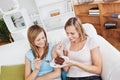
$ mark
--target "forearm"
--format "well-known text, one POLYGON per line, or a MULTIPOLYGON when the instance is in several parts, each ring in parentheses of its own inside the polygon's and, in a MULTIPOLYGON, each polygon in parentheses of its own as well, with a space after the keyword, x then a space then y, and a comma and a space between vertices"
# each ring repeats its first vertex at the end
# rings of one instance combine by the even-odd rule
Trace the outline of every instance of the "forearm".
POLYGON ((59 78, 61 75, 60 76, 61 72, 60 70, 56 72, 54 72, 54 71, 41 76, 37 77, 36 80, 54 80, 55 78, 59 78))
POLYGON ((25 80, 36 80, 37 75, 39 71, 40 70, 35 69, 25 80))
POLYGON ((75 61, 74 66, 76 66, 86 71, 91 73, 100 74, 101 72, 101 66, 89 65, 77 62, 76 63, 75 61))

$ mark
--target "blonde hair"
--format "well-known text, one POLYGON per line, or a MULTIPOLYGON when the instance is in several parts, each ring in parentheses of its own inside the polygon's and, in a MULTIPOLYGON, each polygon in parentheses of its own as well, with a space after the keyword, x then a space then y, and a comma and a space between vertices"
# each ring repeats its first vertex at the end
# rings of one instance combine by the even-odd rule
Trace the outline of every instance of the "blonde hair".
POLYGON ((46 55, 48 52, 48 45, 49 45, 47 41, 47 37, 45 31, 41 26, 37 25, 31 25, 33 26, 29 27, 27 34, 30 45, 31 48, 33 52, 35 58, 39 58, 43 59, 46 55), (44 32, 46 39, 46 43, 44 49, 44 51, 42 56, 39 55, 38 47, 34 44, 34 42, 36 38, 39 34, 39 33, 43 32, 44 32))
POLYGON ((79 18, 75 17, 71 17, 66 23, 64 29, 65 27, 65 31, 67 27, 74 26, 77 31, 78 32, 81 39, 82 40, 84 40, 86 38, 87 34, 86 34, 81 22, 79 18))

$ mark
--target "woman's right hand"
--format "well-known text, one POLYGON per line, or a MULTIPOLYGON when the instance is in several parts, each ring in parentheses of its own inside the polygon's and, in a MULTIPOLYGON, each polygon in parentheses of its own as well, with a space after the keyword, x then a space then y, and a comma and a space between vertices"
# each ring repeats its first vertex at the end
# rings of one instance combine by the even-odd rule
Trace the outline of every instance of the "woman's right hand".
POLYGON ((42 60, 40 58, 36 58, 34 61, 35 69, 40 70, 40 67, 42 63, 42 60))

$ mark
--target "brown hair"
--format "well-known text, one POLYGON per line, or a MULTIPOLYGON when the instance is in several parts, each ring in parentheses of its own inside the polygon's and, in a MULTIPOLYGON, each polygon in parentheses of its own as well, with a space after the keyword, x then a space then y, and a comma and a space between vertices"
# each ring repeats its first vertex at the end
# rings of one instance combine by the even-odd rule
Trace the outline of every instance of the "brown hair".
POLYGON ((38 25, 31 25, 33 26, 29 27, 28 32, 27 34, 30 45, 31 48, 36 59, 37 57, 43 59, 46 55, 48 52, 48 45, 49 45, 47 41, 47 38, 45 30, 40 26, 38 25), (44 32, 46 39, 46 43, 44 49, 43 55, 41 57, 39 54, 38 48, 34 43, 34 42, 36 38, 39 34, 40 33, 43 31, 44 32))
POLYGON ((75 17, 71 17, 66 23, 64 29, 65 27, 65 31, 67 27, 74 26, 78 32, 81 39, 82 40, 84 40, 86 37, 87 36, 84 29, 83 28, 82 24, 79 18, 75 17))

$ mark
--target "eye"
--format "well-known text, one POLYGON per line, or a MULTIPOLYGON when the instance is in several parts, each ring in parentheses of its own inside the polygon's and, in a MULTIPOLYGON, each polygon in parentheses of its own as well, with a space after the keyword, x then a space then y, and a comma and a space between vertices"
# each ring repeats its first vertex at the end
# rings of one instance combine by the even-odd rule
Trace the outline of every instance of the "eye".
POLYGON ((40 41, 40 39, 37 39, 37 41, 40 41))
POLYGON ((66 32, 67 35, 70 33, 66 32))
POLYGON ((43 39, 45 39, 44 35, 42 38, 43 39))
POLYGON ((70 34, 73 35, 75 34, 71 32, 70 34))
POLYGON ((71 33, 66 32, 67 35, 74 35, 76 33, 70 32, 71 33))

